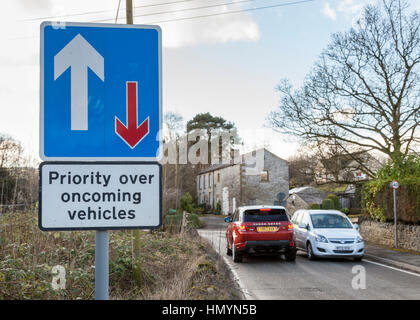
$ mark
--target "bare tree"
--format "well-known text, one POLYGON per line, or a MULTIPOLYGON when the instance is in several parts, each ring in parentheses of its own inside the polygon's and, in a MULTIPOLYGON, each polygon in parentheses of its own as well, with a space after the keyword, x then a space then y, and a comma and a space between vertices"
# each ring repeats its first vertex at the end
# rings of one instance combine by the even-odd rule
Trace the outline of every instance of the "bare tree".
POLYGON ((167 112, 164 116, 164 123, 166 131, 164 133, 164 143, 168 144, 172 144, 175 150, 176 154, 176 163, 167 163, 163 165, 163 188, 165 192, 169 197, 169 193, 173 194, 174 204, 176 208, 178 208, 179 196, 179 163, 178 159, 179 147, 178 145, 180 136, 184 127, 184 121, 183 116, 179 114, 174 112, 167 112), (172 192, 170 192, 170 187, 169 178, 173 178, 173 187, 172 192))
POLYGON ((362 17, 357 21, 357 26, 344 33, 337 33, 332 36, 332 42, 324 51, 306 79, 302 88, 294 90, 287 80, 283 80, 278 87, 281 97, 279 108, 269 116, 270 125, 276 130, 296 136, 303 140, 315 142, 331 139, 346 152, 349 145, 365 152, 375 150, 384 154, 394 162, 399 163, 411 153, 416 151, 415 147, 420 141, 420 17, 418 12, 408 13, 408 3, 397 0, 384 0, 381 6, 366 5, 362 17))
POLYGON ((315 179, 317 160, 315 156, 311 155, 307 152, 302 152, 302 149, 299 154, 289 157, 288 161, 289 169, 289 182, 291 187, 298 187, 310 185, 315 183, 315 179))
POLYGON ((23 148, 21 144, 13 139, 12 137, 5 135, 0 134, 0 168, 12 167, 19 166, 23 158, 22 156, 23 152, 23 148))
POLYGON ((37 197, 38 178, 36 168, 38 162, 25 155, 21 144, 8 135, 0 134, 0 204, 8 207, 11 205, 15 207, 18 205, 24 207, 28 207, 36 201, 37 197))

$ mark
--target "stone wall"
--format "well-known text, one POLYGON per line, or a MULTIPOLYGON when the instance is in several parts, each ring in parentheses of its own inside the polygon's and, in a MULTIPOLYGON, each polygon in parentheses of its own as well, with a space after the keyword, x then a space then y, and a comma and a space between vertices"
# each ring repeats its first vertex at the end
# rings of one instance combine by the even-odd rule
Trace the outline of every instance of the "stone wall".
MULTIPOLYGON (((382 245, 390 246, 394 246, 394 225, 391 223, 383 223, 374 221, 366 220, 362 220, 359 225, 361 234, 365 241, 382 245)), ((414 250, 420 252, 420 225, 398 225, 398 236, 399 248, 414 250)))

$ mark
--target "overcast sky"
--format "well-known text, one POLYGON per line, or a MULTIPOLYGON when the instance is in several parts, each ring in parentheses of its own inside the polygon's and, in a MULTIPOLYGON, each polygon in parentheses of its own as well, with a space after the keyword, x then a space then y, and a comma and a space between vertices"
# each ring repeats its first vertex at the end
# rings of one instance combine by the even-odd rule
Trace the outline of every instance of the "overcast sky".
MULTIPOLYGON (((158 23, 163 29, 163 112, 174 111, 180 113, 187 121, 200 112, 208 112, 234 122, 245 140, 251 145, 256 142, 260 147, 265 139, 271 150, 285 159, 296 151, 296 145, 286 141, 269 129, 263 129, 267 114, 276 108, 279 96, 274 88, 282 78, 289 78, 294 85, 300 85, 322 50, 329 43, 332 32, 348 30, 358 16, 363 5, 375 1, 361 0, 316 0, 310 2, 273 8, 180 21, 158 23)), ((0 54, 0 103, 2 110, 0 120, 0 132, 8 134, 22 142, 27 152, 37 157, 39 144, 39 24, 44 20, 56 20, 51 17, 84 13, 88 14, 65 17, 58 20, 86 22, 115 22, 118 0, 16 0, 2 2, 0 29, 3 45, 0 54)), ((143 7, 151 4, 171 2, 176 0, 134 0, 134 23, 145 24, 165 20, 282 4, 294 0, 256 0, 252 1, 208 0, 191 0, 163 6, 143 7), (196 10, 143 16, 147 14, 220 4, 228 5, 196 10)), ((118 23, 125 23, 125 0, 121 0, 118 23)), ((418 8, 420 1, 412 0, 418 8)))

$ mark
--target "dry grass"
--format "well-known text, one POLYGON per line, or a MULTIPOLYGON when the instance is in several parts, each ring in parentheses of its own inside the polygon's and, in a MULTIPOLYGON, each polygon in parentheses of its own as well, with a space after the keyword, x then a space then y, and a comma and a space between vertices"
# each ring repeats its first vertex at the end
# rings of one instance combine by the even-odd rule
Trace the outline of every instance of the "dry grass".
MULTIPOLYGON (((215 255, 204 241, 194 232, 183 235, 166 233, 161 231, 152 233, 143 232, 141 236, 141 255, 139 259, 140 270, 138 278, 133 276, 132 231, 112 231, 110 235, 110 299, 239 299, 240 297, 224 266, 217 263, 215 255)), ((22 214, 14 214, 0 215, 0 299, 94 299, 94 232, 43 232, 38 229, 36 215, 32 213, 22 214), (53 276, 51 270, 54 265, 62 265, 66 271, 66 290, 53 290, 51 284, 53 276)))

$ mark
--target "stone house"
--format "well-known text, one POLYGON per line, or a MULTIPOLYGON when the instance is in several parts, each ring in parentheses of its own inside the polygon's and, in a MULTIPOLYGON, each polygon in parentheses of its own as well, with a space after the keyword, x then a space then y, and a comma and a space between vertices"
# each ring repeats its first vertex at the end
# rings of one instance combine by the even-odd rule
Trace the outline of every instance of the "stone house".
POLYGON ((234 212, 238 206, 248 205, 269 204, 275 204, 280 205, 283 200, 285 200, 288 194, 289 184, 288 163, 274 154, 264 148, 242 155, 239 160, 232 163, 224 164, 215 164, 200 172, 197 177, 197 191, 198 201, 201 205, 205 203, 215 209, 219 201, 222 214, 230 214, 234 212))

